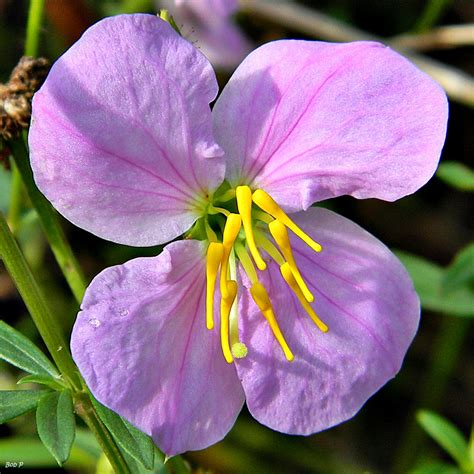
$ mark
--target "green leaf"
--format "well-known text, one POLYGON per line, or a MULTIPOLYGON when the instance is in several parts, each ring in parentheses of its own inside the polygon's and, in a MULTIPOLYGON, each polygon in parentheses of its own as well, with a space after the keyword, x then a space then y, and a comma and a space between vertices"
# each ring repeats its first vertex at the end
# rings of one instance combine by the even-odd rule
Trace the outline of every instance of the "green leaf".
POLYGON ((36 390, 14 390, 12 391, 0 391, 0 425, 18 416, 22 415, 35 408, 42 397, 50 392, 43 390, 42 391, 36 390))
POLYGON ((94 406, 101 420, 106 426, 120 447, 133 458, 141 463, 147 469, 152 469, 154 465, 154 445, 151 438, 133 426, 114 412, 107 408, 91 397, 94 406))
POLYGON ((448 161, 441 163, 436 174, 438 178, 439 178, 449 185, 457 189, 464 191, 474 191, 474 171, 462 163, 454 161, 448 161))
POLYGON ((443 284, 444 272, 443 268, 418 256, 399 251, 395 252, 407 269, 414 283, 415 289, 420 297, 423 308, 455 316, 466 317, 474 317, 474 294, 470 289, 465 286, 452 291, 448 293, 443 290, 443 284))
POLYGON ((442 417, 431 411, 422 410, 417 413, 417 420, 423 428, 446 452, 450 454, 457 463, 461 466, 470 464, 470 461, 467 442, 460 431, 451 423, 442 417))
POLYGON ((59 374, 55 367, 37 346, 19 332, 4 322, 0 320, 0 358, 25 371, 37 375, 49 375, 58 378, 59 374))
POLYGON ((43 375, 29 375, 21 378, 17 383, 19 385, 27 383, 34 383, 47 386, 57 390, 62 391, 68 387, 58 378, 53 378, 49 376, 43 375))
POLYGON ((449 464, 438 462, 428 462, 410 471, 410 474, 463 474, 461 470, 460 470, 455 466, 449 464))
POLYGON ((68 389, 61 392, 53 392, 41 399, 38 405, 36 414, 37 428, 40 439, 59 464, 62 465, 68 458, 75 435, 75 420, 73 410, 73 403, 71 393, 68 389))
POLYGON ((461 250, 456 256, 445 272, 444 277, 442 282, 444 291, 449 292, 455 291, 459 287, 467 286, 474 293, 474 241, 461 250))

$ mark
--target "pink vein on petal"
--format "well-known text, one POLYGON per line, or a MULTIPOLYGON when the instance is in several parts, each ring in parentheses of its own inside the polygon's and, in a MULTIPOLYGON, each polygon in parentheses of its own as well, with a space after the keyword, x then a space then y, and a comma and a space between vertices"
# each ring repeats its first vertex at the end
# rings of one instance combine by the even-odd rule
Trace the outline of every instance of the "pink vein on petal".
POLYGON ((195 199, 192 195, 179 188, 175 185, 154 173, 150 170, 124 157, 106 150, 96 144, 91 142, 85 135, 81 134, 62 123, 59 118, 50 113, 48 109, 43 109, 42 112, 62 128, 66 130, 73 136, 81 141, 92 149, 93 149, 124 162, 131 166, 136 168, 153 177, 191 199, 195 199))
MULTIPOLYGON (((299 124, 301 120, 309 109, 312 104, 314 100, 319 94, 328 81, 334 77, 345 65, 338 68, 329 75, 317 89, 312 96, 308 102, 306 106, 289 131, 284 137, 273 151, 269 155, 265 161, 254 174, 251 180, 253 181, 258 176, 268 163, 271 159, 281 147, 288 139, 299 124)), ((248 174, 251 174, 253 170, 254 166, 252 166, 248 174)), ((258 161, 254 160, 254 165, 258 161)))

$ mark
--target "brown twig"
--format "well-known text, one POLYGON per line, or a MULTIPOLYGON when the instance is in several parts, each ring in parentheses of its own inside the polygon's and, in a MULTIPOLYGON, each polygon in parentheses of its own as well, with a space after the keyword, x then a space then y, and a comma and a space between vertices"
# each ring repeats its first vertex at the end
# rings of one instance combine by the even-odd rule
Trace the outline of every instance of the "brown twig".
POLYGON ((446 49, 474 45, 474 24, 468 24, 464 25, 453 25, 438 27, 426 33, 416 34, 404 34, 393 37, 389 40, 392 47, 399 48, 407 48, 418 51, 440 49, 446 49))
POLYGON ((18 64, 14 69, 11 75, 9 82, 5 84, 0 84, 0 137, 7 141, 18 136, 22 130, 27 128, 30 122, 31 110, 31 100, 34 93, 42 84, 49 70, 49 61, 44 58, 34 58, 25 56, 20 59, 18 64))

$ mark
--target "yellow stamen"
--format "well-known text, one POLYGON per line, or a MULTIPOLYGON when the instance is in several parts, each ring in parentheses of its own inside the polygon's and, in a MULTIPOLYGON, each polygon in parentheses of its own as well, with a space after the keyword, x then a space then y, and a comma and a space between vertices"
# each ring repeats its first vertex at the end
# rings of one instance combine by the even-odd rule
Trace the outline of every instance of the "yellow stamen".
POLYGON ((321 245, 313 240, 294 223, 278 205, 265 191, 258 189, 253 194, 252 198, 255 204, 256 204, 264 211, 271 215, 289 228, 309 246, 316 252, 320 252, 322 249, 321 245))
POLYGON ((256 240, 259 246, 263 248, 271 257, 280 266, 286 262, 283 257, 277 249, 272 242, 262 235, 259 232, 256 236, 256 240))
POLYGON ((296 295, 301 304, 313 321, 322 332, 328 332, 328 326, 323 322, 319 318, 316 314, 313 309, 304 296, 302 291, 297 282, 294 276, 294 274, 288 262, 285 262, 280 268, 281 273, 286 282, 290 287, 296 295))
POLYGON ((206 325, 208 330, 213 329, 214 325, 213 313, 214 309, 214 298, 215 286, 218 270, 223 256, 224 248, 221 243, 211 242, 207 250, 206 267, 206 277, 207 281, 206 292, 206 325))
POLYGON ((241 226, 241 216, 231 212, 227 218, 223 233, 223 246, 224 250, 222 258, 220 281, 220 289, 223 298, 228 296, 227 284, 228 274, 228 259, 234 243, 239 233, 241 226))
POLYGON ((251 254, 258 268, 262 271, 266 269, 266 264, 262 258, 256 246, 252 228, 252 194, 251 189, 247 186, 238 186, 236 189, 236 196, 239 213, 242 218, 242 222, 245 232, 246 240, 251 254))
POLYGON ((232 353, 229 342, 229 317, 235 298, 237 294, 237 282, 233 280, 227 280, 226 283, 228 296, 222 297, 221 302, 221 345, 224 357, 229 364, 233 362, 233 358, 232 353))
POLYGON ((235 247, 235 251, 240 262, 245 272, 249 278, 252 283, 256 283, 258 281, 258 277, 255 269, 249 255, 241 243, 236 243, 235 247))
POLYGON ((293 361, 294 356, 286 342, 276 320, 274 312, 267 292, 262 284, 258 282, 255 282, 250 289, 251 294, 255 302, 267 320, 274 335, 281 347, 288 361, 293 361))
POLYGON ((282 252, 292 271, 296 281, 304 296, 308 302, 314 302, 314 295, 311 293, 303 279, 301 274, 296 264, 293 254, 288 234, 285 226, 277 220, 275 220, 269 224, 269 230, 282 252))

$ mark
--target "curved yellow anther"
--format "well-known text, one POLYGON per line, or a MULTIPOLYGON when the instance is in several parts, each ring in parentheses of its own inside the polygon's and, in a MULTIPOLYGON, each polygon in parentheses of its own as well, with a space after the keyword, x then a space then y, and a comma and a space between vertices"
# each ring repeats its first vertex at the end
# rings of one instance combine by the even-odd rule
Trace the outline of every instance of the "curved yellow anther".
POLYGON ((314 302, 314 295, 311 293, 303 279, 301 274, 296 264, 293 254, 287 230, 283 224, 276 219, 269 224, 269 229, 275 241, 280 248, 293 273, 294 277, 304 296, 308 302, 314 302))
POLYGON ((228 264, 229 256, 235 241, 240 231, 242 221, 240 214, 231 213, 227 218, 223 233, 223 240, 222 244, 224 250, 222 260, 220 280, 220 289, 223 298, 228 296, 227 284, 228 278, 228 264))
POLYGON ((287 343, 277 323, 270 299, 266 290, 262 284, 258 282, 255 282, 250 289, 251 294, 255 302, 267 320, 274 335, 281 347, 288 361, 293 361, 294 356, 287 343))
POLYGON ((218 271, 222 258, 224 250, 223 243, 211 242, 207 250, 206 265, 206 323, 207 329, 213 329, 214 323, 213 315, 215 286, 218 271))
POLYGON ((320 244, 316 242, 298 227, 277 204, 265 191, 258 189, 253 193, 252 198, 255 204, 256 204, 264 211, 272 215, 276 219, 289 228, 310 247, 316 252, 320 252, 322 248, 320 244))
POLYGON ((328 326, 323 322, 319 318, 316 314, 313 309, 304 296, 295 278, 291 268, 288 262, 285 262, 280 268, 281 273, 286 282, 297 296, 301 304, 313 321, 322 332, 328 332, 328 326))
POLYGON ((230 347, 229 336, 229 318, 233 303, 237 294, 237 282, 233 280, 227 280, 226 283, 228 296, 222 297, 221 302, 221 345, 223 354, 225 358, 228 363, 233 363, 233 357, 232 352, 230 347))
POLYGON ((246 240, 251 254, 259 270, 264 271, 266 268, 266 264, 262 258, 255 243, 252 226, 252 216, 251 212, 252 204, 252 194, 251 189, 247 186, 237 186, 236 191, 237 207, 242 219, 242 223, 245 231, 246 240))

